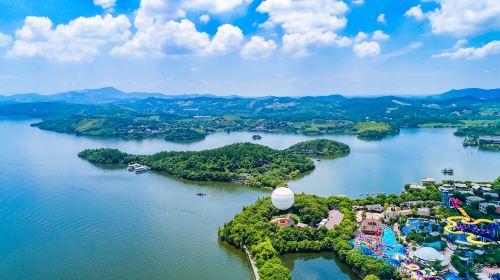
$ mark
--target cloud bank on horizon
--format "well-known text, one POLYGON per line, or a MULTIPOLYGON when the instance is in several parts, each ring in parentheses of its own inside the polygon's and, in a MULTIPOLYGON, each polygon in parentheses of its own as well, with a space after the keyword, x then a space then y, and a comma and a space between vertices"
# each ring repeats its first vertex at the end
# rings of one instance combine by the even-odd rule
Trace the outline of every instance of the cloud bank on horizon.
MULTIPOLYGON (((454 85, 453 80, 467 76, 462 82, 464 86, 499 87, 500 25, 500 3, 496 0, 416 0, 404 1, 312 0, 94 0, 89 3, 68 3, 62 0, 49 0, 43 8, 26 0, 13 2, 0 1, 0 40, 0 84, 8 78, 9 85, 0 86, 0 90, 9 91, 35 89, 35 85, 22 87, 20 80, 34 76, 31 67, 61 73, 60 79, 73 79, 74 87, 99 86, 108 83, 130 89, 139 89, 142 83, 147 83, 146 89, 192 92, 210 91, 223 94, 282 93, 298 94, 327 93, 334 91, 359 93, 377 90, 376 94, 395 91, 406 92, 423 89, 438 91, 454 85), (474 74, 466 68, 480 67, 486 73, 474 74), (86 73, 97 66, 99 70, 93 75, 86 73), (434 74, 440 81, 428 81, 434 74), (123 65, 133 66, 127 72, 123 65), (142 72, 138 74, 137 67, 144 67, 142 72), (424 80, 428 82, 425 86, 420 85, 424 80)), ((36 84, 47 90, 56 90, 71 84, 52 77, 52 81, 36 84)), ((49 78, 39 71, 40 79, 49 78)))

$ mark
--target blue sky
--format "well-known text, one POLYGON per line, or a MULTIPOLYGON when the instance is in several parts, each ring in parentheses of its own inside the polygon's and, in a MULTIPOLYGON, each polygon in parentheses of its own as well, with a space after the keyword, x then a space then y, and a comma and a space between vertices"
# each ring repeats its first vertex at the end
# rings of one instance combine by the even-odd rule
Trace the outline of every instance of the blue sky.
POLYGON ((72 1, 54 0, 37 1, 17 0, 0 0, 0 94, 31 92, 50 93, 67 90, 111 86, 127 91, 151 91, 176 94, 185 93, 209 93, 223 95, 261 96, 266 95, 320 95, 340 93, 347 95, 375 95, 388 94, 411 95, 439 93, 450 89, 471 87, 500 88, 500 3, 496 0, 281 0, 91 0, 72 1))

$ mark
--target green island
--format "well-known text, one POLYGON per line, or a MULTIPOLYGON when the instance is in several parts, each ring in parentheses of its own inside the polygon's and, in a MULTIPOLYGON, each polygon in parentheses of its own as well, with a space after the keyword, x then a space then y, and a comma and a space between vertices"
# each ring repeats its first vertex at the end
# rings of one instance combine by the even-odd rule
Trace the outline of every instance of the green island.
POLYGON ((500 193, 500 176, 495 182, 483 183, 448 181, 406 185, 400 195, 389 195, 381 194, 353 200, 342 196, 322 197, 304 194, 295 194, 293 206, 286 210, 280 210, 275 207, 270 197, 259 199, 252 205, 246 207, 230 221, 224 224, 218 233, 220 240, 246 250, 257 269, 259 279, 291 279, 291 272, 281 264, 280 255, 295 252, 310 252, 333 251, 341 261, 345 262, 363 279, 424 279, 428 278, 443 279, 453 271, 457 271, 460 278, 469 275, 475 279, 483 268, 500 265, 500 249, 499 245, 500 227, 493 221, 499 218, 499 207, 488 193, 500 193), (469 216, 461 216, 467 212, 483 230, 481 237, 477 235, 475 223, 468 223, 469 216), (439 252, 447 248, 454 248, 449 255, 439 252), (475 197, 474 202, 469 204, 470 197, 475 197), (467 191, 467 195, 460 195, 467 191))
POLYGON ((174 151, 157 153, 152 155, 131 155, 115 149, 99 149, 85 150, 79 153, 78 156, 95 164, 112 164, 125 166, 130 163, 136 163, 148 166, 155 171, 166 173, 184 179, 199 181, 210 181, 233 182, 258 187, 269 187, 273 188, 286 185, 288 180, 306 171, 314 169, 314 164, 312 160, 302 155, 297 155, 284 151, 277 150, 261 145, 249 143, 242 143, 229 145, 219 148, 201 151, 178 152, 174 151))
POLYGON ((206 134, 203 130, 198 130, 187 128, 180 128, 178 129, 170 130, 165 133, 165 140, 170 141, 197 141, 202 140, 205 138, 206 134))
POLYGON ((394 135, 399 133, 399 129, 395 128, 387 123, 377 122, 362 122, 356 124, 356 133, 359 138, 364 139, 379 139, 384 137, 388 135, 394 135))
POLYGON ((293 145, 286 149, 287 152, 297 155, 313 156, 326 157, 337 157, 346 155, 350 153, 350 147, 343 143, 337 141, 324 139, 316 139, 318 140, 313 140, 301 142, 293 145))

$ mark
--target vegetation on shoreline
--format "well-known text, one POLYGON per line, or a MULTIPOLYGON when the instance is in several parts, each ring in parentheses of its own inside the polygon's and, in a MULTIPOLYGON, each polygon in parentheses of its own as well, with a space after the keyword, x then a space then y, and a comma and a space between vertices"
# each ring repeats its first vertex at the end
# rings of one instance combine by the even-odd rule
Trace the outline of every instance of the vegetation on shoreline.
POLYGON ((301 142, 293 145, 286 149, 285 151, 289 152, 295 155, 316 156, 335 157, 342 156, 346 155, 350 153, 350 147, 343 143, 337 141, 324 139, 316 139, 318 140, 313 140, 301 142))
POLYGON ((278 210, 273 206, 269 198, 260 199, 254 204, 244 208, 242 212, 236 215, 233 220, 226 224, 219 231, 219 238, 238 248, 245 246, 250 250, 259 269, 259 275, 261 279, 290 279, 290 273, 287 268, 282 265, 278 255, 293 252, 308 252, 331 251, 335 252, 341 260, 347 263, 357 271, 364 275, 372 274, 377 275, 382 279, 400 279, 399 275, 393 267, 372 257, 363 255, 360 251, 353 249, 349 241, 357 227, 352 209, 352 201, 346 197, 333 197, 323 198, 312 195, 300 194, 295 196, 295 204, 291 209, 294 218, 310 226, 305 228, 293 227, 279 227, 269 222, 272 218, 287 213, 278 210), (333 208, 340 210, 345 216, 341 224, 330 231, 323 227, 317 230, 315 225, 327 215, 328 210, 333 208), (276 275, 272 271, 277 271, 276 275))
MULTIPOLYGON (((403 192, 399 195, 394 194, 388 195, 381 194, 376 196, 352 200, 346 197, 318 197, 313 195, 295 194, 295 202, 291 209, 284 211, 280 211, 273 206, 269 197, 257 200, 254 204, 246 207, 229 222, 219 229, 219 239, 239 248, 246 246, 255 258, 261 279, 290 279, 290 273, 281 263, 279 255, 294 252, 308 252, 331 251, 335 252, 339 259, 349 265, 353 270, 369 279, 402 279, 400 274, 393 266, 371 256, 365 255, 358 249, 354 249, 350 241, 358 227, 352 207, 374 204, 380 204, 385 208, 392 206, 404 207, 409 202, 415 203, 414 208, 423 205, 431 209, 431 215, 444 219, 449 215, 457 215, 456 211, 446 208, 439 208, 437 212, 433 207, 441 201, 442 195, 437 185, 429 185, 425 190, 413 189, 406 185, 403 192), (320 220, 326 217, 329 209, 336 209, 344 214, 344 219, 340 225, 329 230, 324 227, 318 228, 314 227, 320 220), (309 227, 280 227, 270 221, 276 217, 281 217, 289 213, 295 222, 305 223, 309 227)), ((440 237, 425 236, 417 232, 411 232, 406 238, 408 242, 421 243, 439 241, 440 237)), ((416 211, 405 217, 400 215, 390 219, 387 224, 404 223, 408 217, 418 217, 416 211)), ((498 250, 484 256, 484 260, 495 263, 498 250)), ((431 230, 442 231, 446 223, 443 222, 433 226, 431 230)), ((500 176, 496 181, 491 183, 496 192, 500 187, 500 176)))
POLYGON ((81 135, 121 137, 127 139, 133 139, 151 137, 167 137, 171 140, 185 140, 186 135, 182 133, 171 133, 179 129, 188 131, 192 129, 206 135, 218 131, 243 131, 291 133, 310 135, 339 134, 350 134, 357 135, 361 138, 380 138, 386 135, 396 134, 400 128, 424 126, 482 126, 494 123, 500 114, 500 99, 490 99, 484 100, 472 98, 449 99, 402 98, 393 96, 370 98, 348 98, 336 95, 311 97, 276 97, 252 98, 232 97, 228 98, 214 97, 195 97, 151 98, 115 101, 103 104, 72 104, 61 101, 5 104, 0 104, 0 114, 10 116, 28 116, 42 119, 36 126, 42 129, 81 135))
POLYGON ((378 122, 362 122, 356 124, 356 132, 358 137, 362 139, 379 139, 389 135, 393 135, 399 133, 399 129, 397 129, 386 123, 378 122))
POLYGON ((202 140, 205 138, 206 134, 204 131, 187 128, 177 128, 179 129, 170 130, 165 133, 165 140, 170 141, 195 141, 202 140))
POLYGON ((492 124, 490 123, 485 124, 487 125, 469 126, 459 127, 454 133, 455 136, 466 137, 464 141, 464 145, 475 146, 479 146, 480 149, 498 151, 500 151, 500 145, 491 143, 485 143, 481 141, 478 141, 479 137, 484 136, 500 136, 500 121, 492 124))
POLYGON ((248 143, 241 143, 203 151, 171 152, 162 152, 151 155, 133 155, 121 152, 115 149, 99 149, 85 150, 79 153, 78 156, 95 164, 126 164, 135 162, 149 166, 153 170, 173 175, 180 178, 197 181, 209 181, 232 182, 258 187, 273 187, 286 186, 288 180, 306 171, 314 169, 314 164, 312 160, 304 156, 296 155, 283 151, 272 149, 266 146, 248 143))

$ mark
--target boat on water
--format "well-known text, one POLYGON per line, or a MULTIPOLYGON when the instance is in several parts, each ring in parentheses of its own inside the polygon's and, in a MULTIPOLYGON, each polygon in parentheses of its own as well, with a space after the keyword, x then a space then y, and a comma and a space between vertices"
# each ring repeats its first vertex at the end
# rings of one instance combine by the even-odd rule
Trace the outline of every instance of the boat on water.
POLYGON ((454 174, 454 170, 450 168, 445 168, 440 171, 445 175, 452 175, 454 174))
POLYGON ((129 165, 128 163, 127 170, 129 171, 133 171, 137 168, 139 168, 143 166, 140 164, 134 163, 130 163, 129 165))
POLYGON ((262 139, 262 136, 261 136, 257 134, 255 135, 253 135, 252 138, 254 140, 258 140, 262 139))
POLYGON ((132 163, 128 165, 127 168, 128 171, 135 171, 136 174, 142 173, 147 171, 151 168, 145 165, 134 163, 132 163))
POLYGON ((142 167, 135 168, 135 173, 137 174, 146 172, 151 169, 147 166, 140 166, 142 167))
POLYGON ((201 193, 196 193, 197 196, 203 197, 207 195, 208 194, 204 193, 199 192, 201 193))

